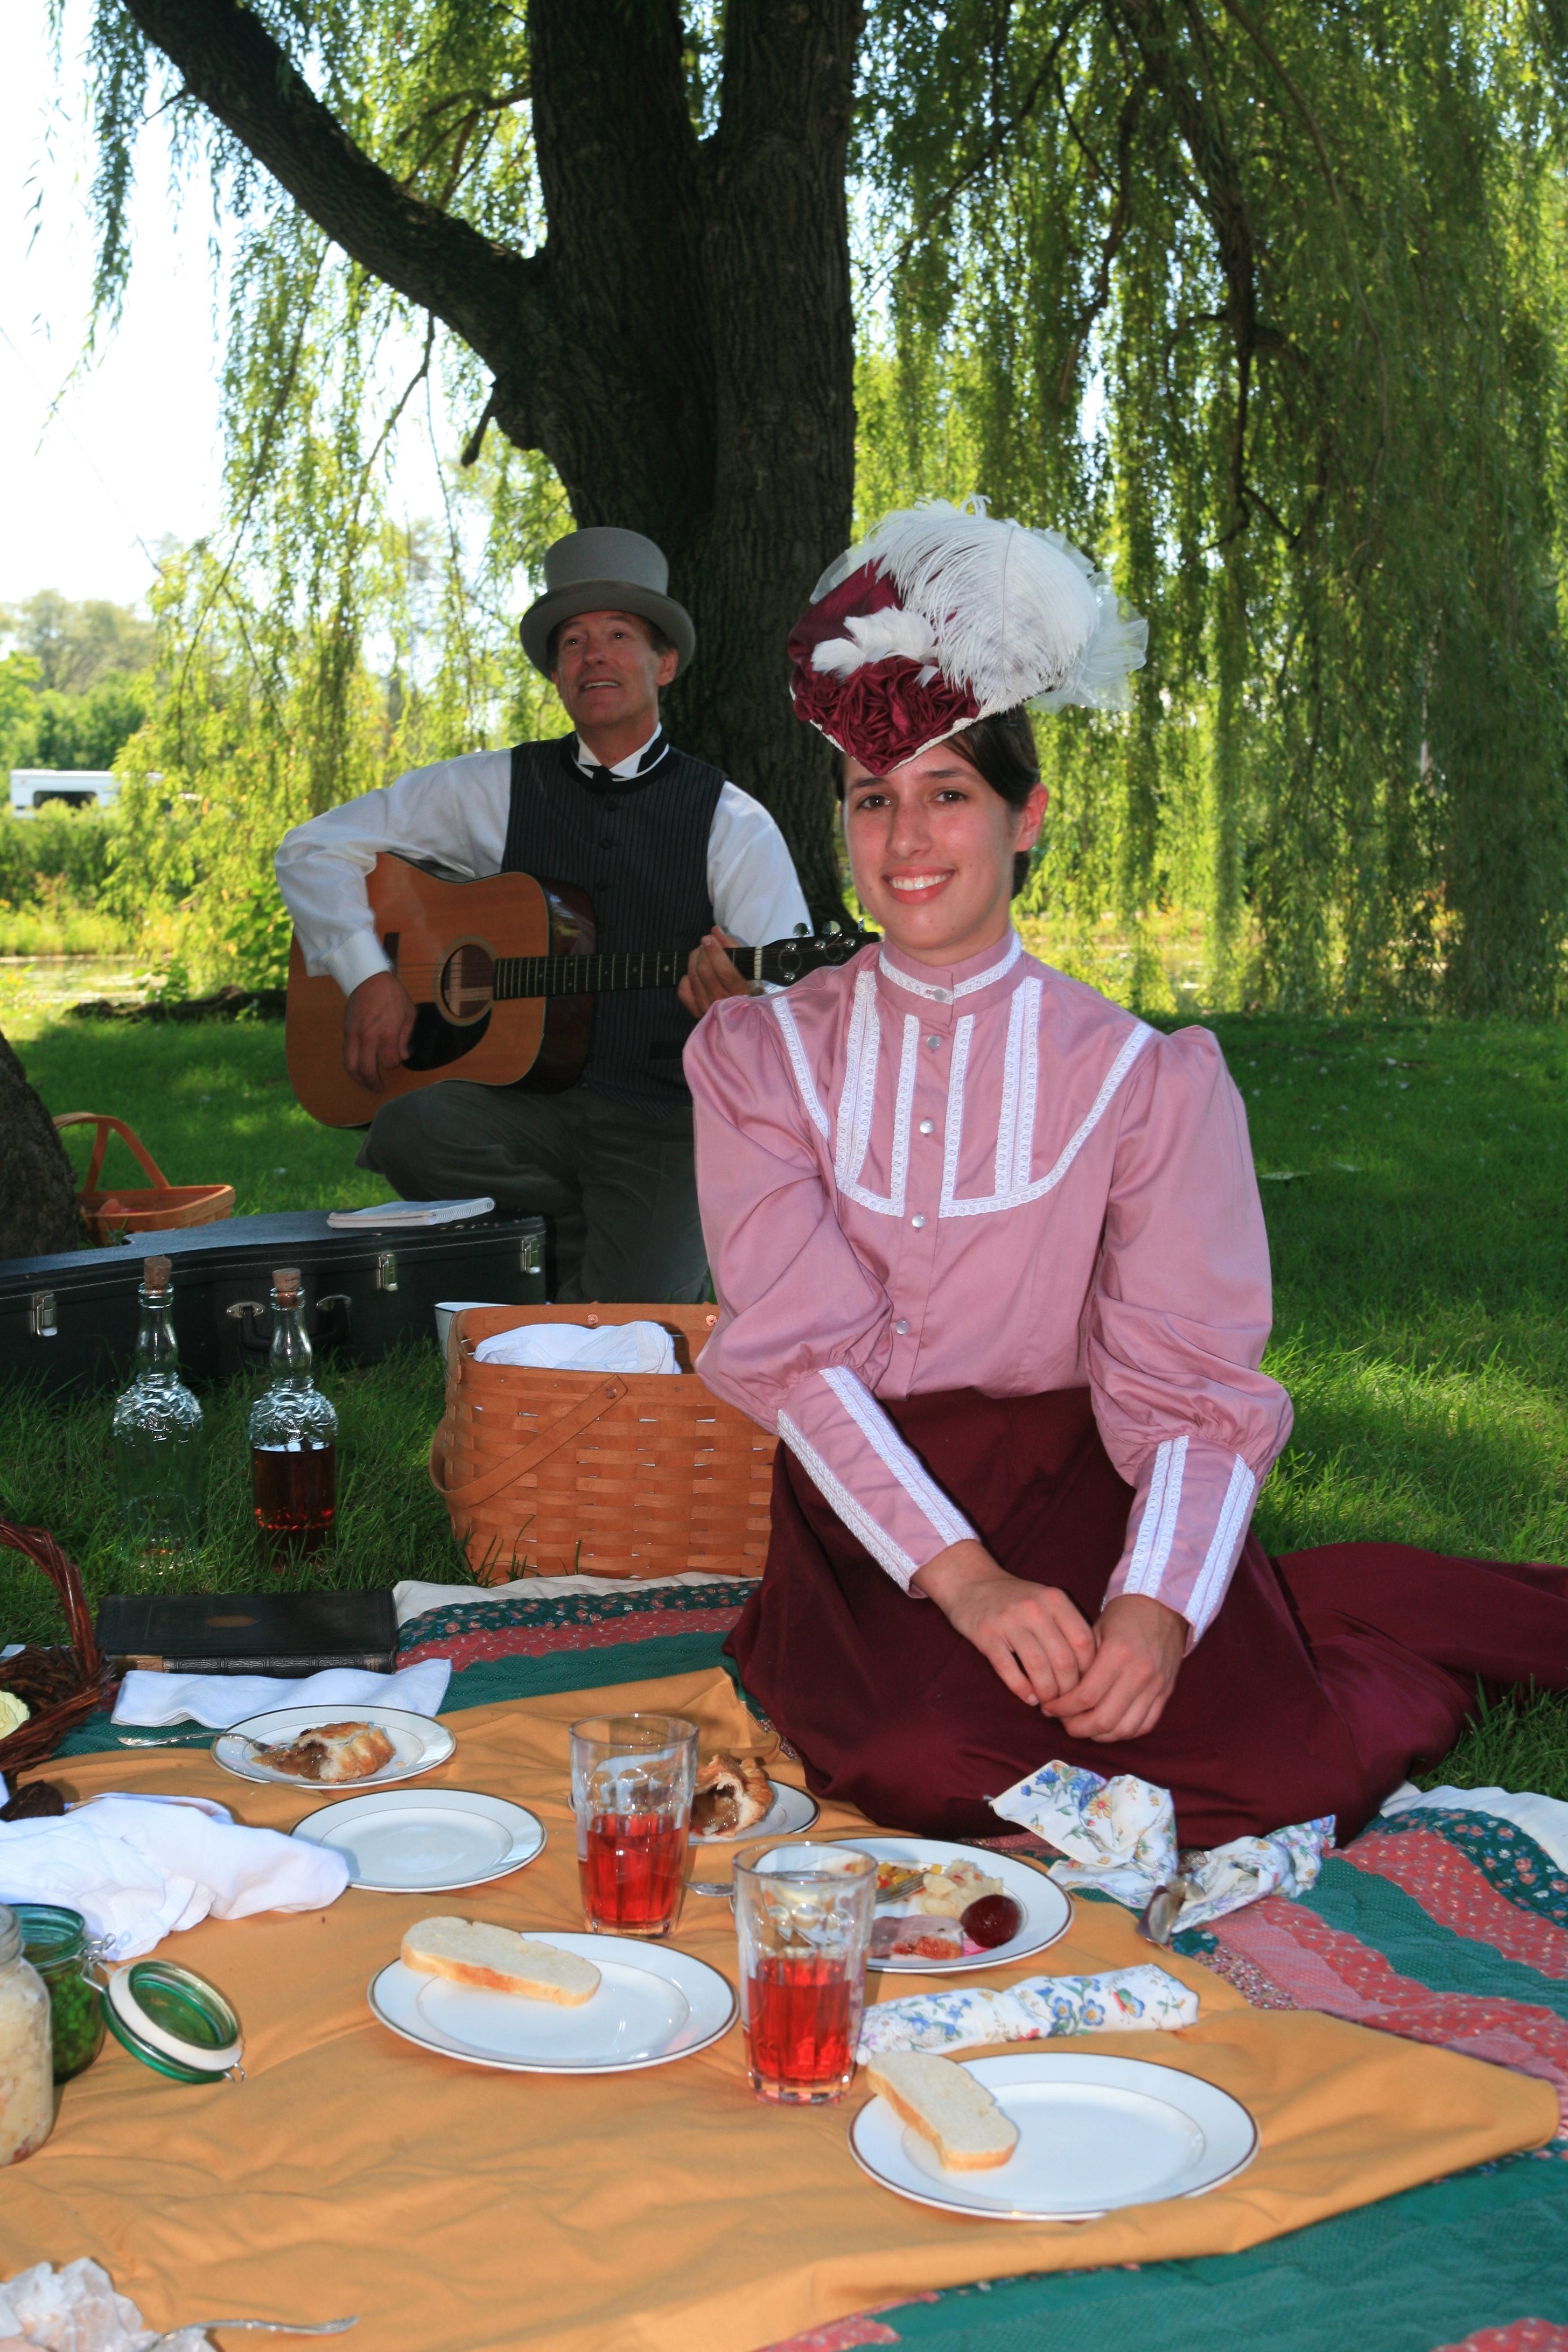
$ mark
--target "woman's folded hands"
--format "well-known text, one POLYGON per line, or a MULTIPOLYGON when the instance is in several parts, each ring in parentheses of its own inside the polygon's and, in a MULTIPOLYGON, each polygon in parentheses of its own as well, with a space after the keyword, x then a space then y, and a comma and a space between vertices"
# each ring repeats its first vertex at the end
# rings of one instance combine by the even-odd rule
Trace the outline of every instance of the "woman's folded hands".
POLYGON ((1014 1696, 1058 1719, 1070 1738, 1103 1743, 1134 1738, 1151 1730, 1160 1718, 1184 1655, 1188 1626, 1179 1613, 1144 1596, 1121 1595, 1109 1601, 1092 1628, 1064 1591, 1015 1577, 1003 1569, 978 1540, 969 1538, 947 1548, 918 1571, 911 1583, 941 1608, 957 1632, 979 1649, 1014 1696))

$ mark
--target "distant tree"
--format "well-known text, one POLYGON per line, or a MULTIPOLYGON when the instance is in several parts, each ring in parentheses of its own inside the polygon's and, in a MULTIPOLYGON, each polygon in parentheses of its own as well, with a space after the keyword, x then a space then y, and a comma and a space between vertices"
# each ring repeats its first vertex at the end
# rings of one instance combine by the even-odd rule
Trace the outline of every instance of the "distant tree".
POLYGON ((54 590, 43 590, 0 613, 0 635, 38 662, 42 688, 69 695, 82 695, 108 675, 143 671, 154 657, 153 625, 126 607, 101 599, 73 603, 54 590))
POLYGON ((33 764, 41 677, 40 665, 33 655, 14 653, 0 658, 0 771, 33 764))
POLYGON ((143 681, 112 671, 101 677, 83 693, 47 691, 38 698, 32 759, 28 764, 55 769, 108 769, 147 715, 150 696, 143 681))
POLYGON ((129 609, 100 599, 74 603, 47 589, 0 612, 0 642, 9 641, 16 649, 0 658, 0 768, 108 769, 147 715, 149 690, 146 675, 157 648, 155 626, 129 609))

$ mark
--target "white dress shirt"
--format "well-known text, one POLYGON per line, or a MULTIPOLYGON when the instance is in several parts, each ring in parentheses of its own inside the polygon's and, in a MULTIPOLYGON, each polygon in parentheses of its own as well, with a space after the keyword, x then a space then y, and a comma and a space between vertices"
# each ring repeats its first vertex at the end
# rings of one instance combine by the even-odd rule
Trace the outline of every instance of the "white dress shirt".
MULTIPOLYGON (((454 879, 476 878, 500 872, 510 807, 510 751, 503 749, 468 754, 410 770, 385 789, 369 793, 289 831, 276 854, 275 871, 312 977, 329 973, 347 995, 370 976, 392 968, 374 932, 364 881, 382 852, 437 860, 454 879)), ((809 915, 788 849, 773 817, 760 803, 726 780, 715 808, 708 844, 707 885, 717 926, 746 945, 765 944, 809 928, 809 915)), ((609 772, 618 778, 632 778, 660 730, 609 772)), ((577 738, 573 753, 584 771, 599 766, 577 738)))

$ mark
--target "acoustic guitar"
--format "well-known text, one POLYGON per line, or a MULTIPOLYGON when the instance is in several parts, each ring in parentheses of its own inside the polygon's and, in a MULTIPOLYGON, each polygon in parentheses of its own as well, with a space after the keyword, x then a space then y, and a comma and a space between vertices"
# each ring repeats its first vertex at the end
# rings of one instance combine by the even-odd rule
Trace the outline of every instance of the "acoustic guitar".
MULTIPOLYGON (((350 1128, 367 1126, 380 1101, 450 1077, 553 1093, 576 1083, 588 1058, 594 997, 611 991, 674 987, 686 973, 689 948, 652 949, 612 955, 596 953, 595 917, 587 895, 574 887, 516 873, 462 882, 444 879, 397 856, 383 853, 366 880, 376 935, 417 1011, 406 1064, 383 1072, 383 1096, 370 1094, 347 1075, 342 1063, 343 992, 331 978, 308 976, 297 936, 291 943, 286 1011, 288 1073, 300 1105, 324 1125, 350 1128)), ((847 931, 732 950, 731 961, 750 979, 785 985, 815 970, 844 963, 872 937, 847 931)))

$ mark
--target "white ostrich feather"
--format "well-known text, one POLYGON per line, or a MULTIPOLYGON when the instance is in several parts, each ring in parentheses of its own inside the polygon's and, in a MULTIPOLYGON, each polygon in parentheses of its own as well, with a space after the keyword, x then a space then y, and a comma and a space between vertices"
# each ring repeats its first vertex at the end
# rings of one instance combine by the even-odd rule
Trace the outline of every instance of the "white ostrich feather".
POLYGON ((1054 709, 1071 700, 1100 709, 1125 708, 1128 673, 1143 660, 1147 625, 1121 612, 1109 579, 1060 534, 990 518, 977 498, 961 507, 941 500, 889 515, 830 572, 873 561, 896 584, 905 607, 924 615, 934 636, 937 660, 948 679, 969 685, 983 716, 1026 702, 1054 709))
POLYGON ((812 667, 819 672, 831 672, 846 678, 860 667, 896 655, 921 663, 936 662, 940 650, 929 620, 921 613, 890 607, 868 614, 852 614, 846 617, 847 637, 822 641, 812 651, 812 667))

